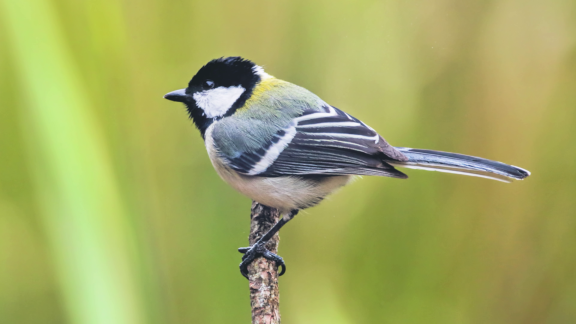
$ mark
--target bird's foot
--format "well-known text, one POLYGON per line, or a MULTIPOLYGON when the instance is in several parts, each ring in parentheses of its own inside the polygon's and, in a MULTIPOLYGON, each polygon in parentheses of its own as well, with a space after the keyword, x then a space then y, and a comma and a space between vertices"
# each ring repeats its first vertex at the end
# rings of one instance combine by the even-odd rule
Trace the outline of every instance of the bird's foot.
POLYGON ((258 243, 258 242, 250 247, 239 248, 238 251, 243 254, 242 261, 239 266, 241 273, 244 277, 248 278, 248 265, 254 261, 257 257, 263 257, 268 260, 275 262, 278 268, 283 267, 279 274, 281 277, 286 271, 286 266, 282 258, 278 255, 271 252, 265 247, 265 243, 258 243))

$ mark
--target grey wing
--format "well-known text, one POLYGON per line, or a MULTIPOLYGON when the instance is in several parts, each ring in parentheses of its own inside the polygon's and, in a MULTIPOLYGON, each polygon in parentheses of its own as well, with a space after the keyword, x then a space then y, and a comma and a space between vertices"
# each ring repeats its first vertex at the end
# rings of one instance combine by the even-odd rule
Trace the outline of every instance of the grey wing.
POLYGON ((373 175, 406 178, 405 174, 397 170, 384 160, 403 161, 408 160, 405 156, 390 145, 371 128, 355 118, 334 107, 326 106, 319 110, 307 110, 300 116, 293 119, 290 125, 274 134, 264 145, 253 151, 246 151, 227 158, 229 165, 238 172, 249 175, 270 177, 308 175, 373 175))

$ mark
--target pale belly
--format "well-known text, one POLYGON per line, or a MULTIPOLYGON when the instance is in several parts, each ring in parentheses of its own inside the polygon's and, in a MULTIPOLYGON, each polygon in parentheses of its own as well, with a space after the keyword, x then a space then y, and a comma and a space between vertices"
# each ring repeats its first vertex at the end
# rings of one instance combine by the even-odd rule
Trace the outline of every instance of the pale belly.
POLYGON ((241 175, 232 170, 224 170, 221 168, 216 170, 221 178, 242 194, 264 205, 280 209, 283 211, 289 211, 295 209, 304 209, 315 205, 328 195, 349 182, 351 176, 329 176, 312 180, 301 177, 276 177, 272 178, 248 176, 241 175))

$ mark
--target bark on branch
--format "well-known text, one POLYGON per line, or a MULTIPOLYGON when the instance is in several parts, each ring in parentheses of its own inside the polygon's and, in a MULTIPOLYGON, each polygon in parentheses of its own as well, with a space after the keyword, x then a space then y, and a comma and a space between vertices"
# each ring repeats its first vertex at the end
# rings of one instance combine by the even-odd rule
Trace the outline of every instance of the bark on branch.
MULTIPOLYGON (((250 296, 252 312, 252 324, 280 324, 279 301, 278 278, 278 270, 274 262, 261 257, 258 258, 248 266, 249 278, 250 296)), ((276 209, 272 208, 253 202, 251 210, 251 228, 249 238, 249 242, 251 246, 271 228, 280 218, 280 212, 276 209)), ((279 238, 278 232, 269 241, 266 246, 272 253, 277 253, 279 238)))

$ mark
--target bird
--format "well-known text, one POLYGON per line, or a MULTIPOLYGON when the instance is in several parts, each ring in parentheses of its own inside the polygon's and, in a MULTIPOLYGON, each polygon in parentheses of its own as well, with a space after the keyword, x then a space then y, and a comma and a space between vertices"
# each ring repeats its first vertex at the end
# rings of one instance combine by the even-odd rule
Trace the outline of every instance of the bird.
POLYGON ((167 93, 163 98, 184 104, 190 117, 203 138, 209 159, 219 176, 237 191, 263 205, 278 209, 283 217, 252 246, 237 249, 243 254, 239 271, 248 279, 248 265, 259 256, 274 261, 282 276, 286 271, 286 265, 282 257, 267 250, 264 244, 301 210, 317 205, 327 196, 347 184, 356 176, 382 176, 403 179, 409 178, 398 167, 438 171, 486 178, 507 182, 527 178, 531 173, 522 168, 474 156, 431 150, 392 146, 370 126, 347 113, 329 104, 307 89, 275 77, 264 71, 263 67, 239 56, 215 58, 199 69, 185 88, 167 93))

